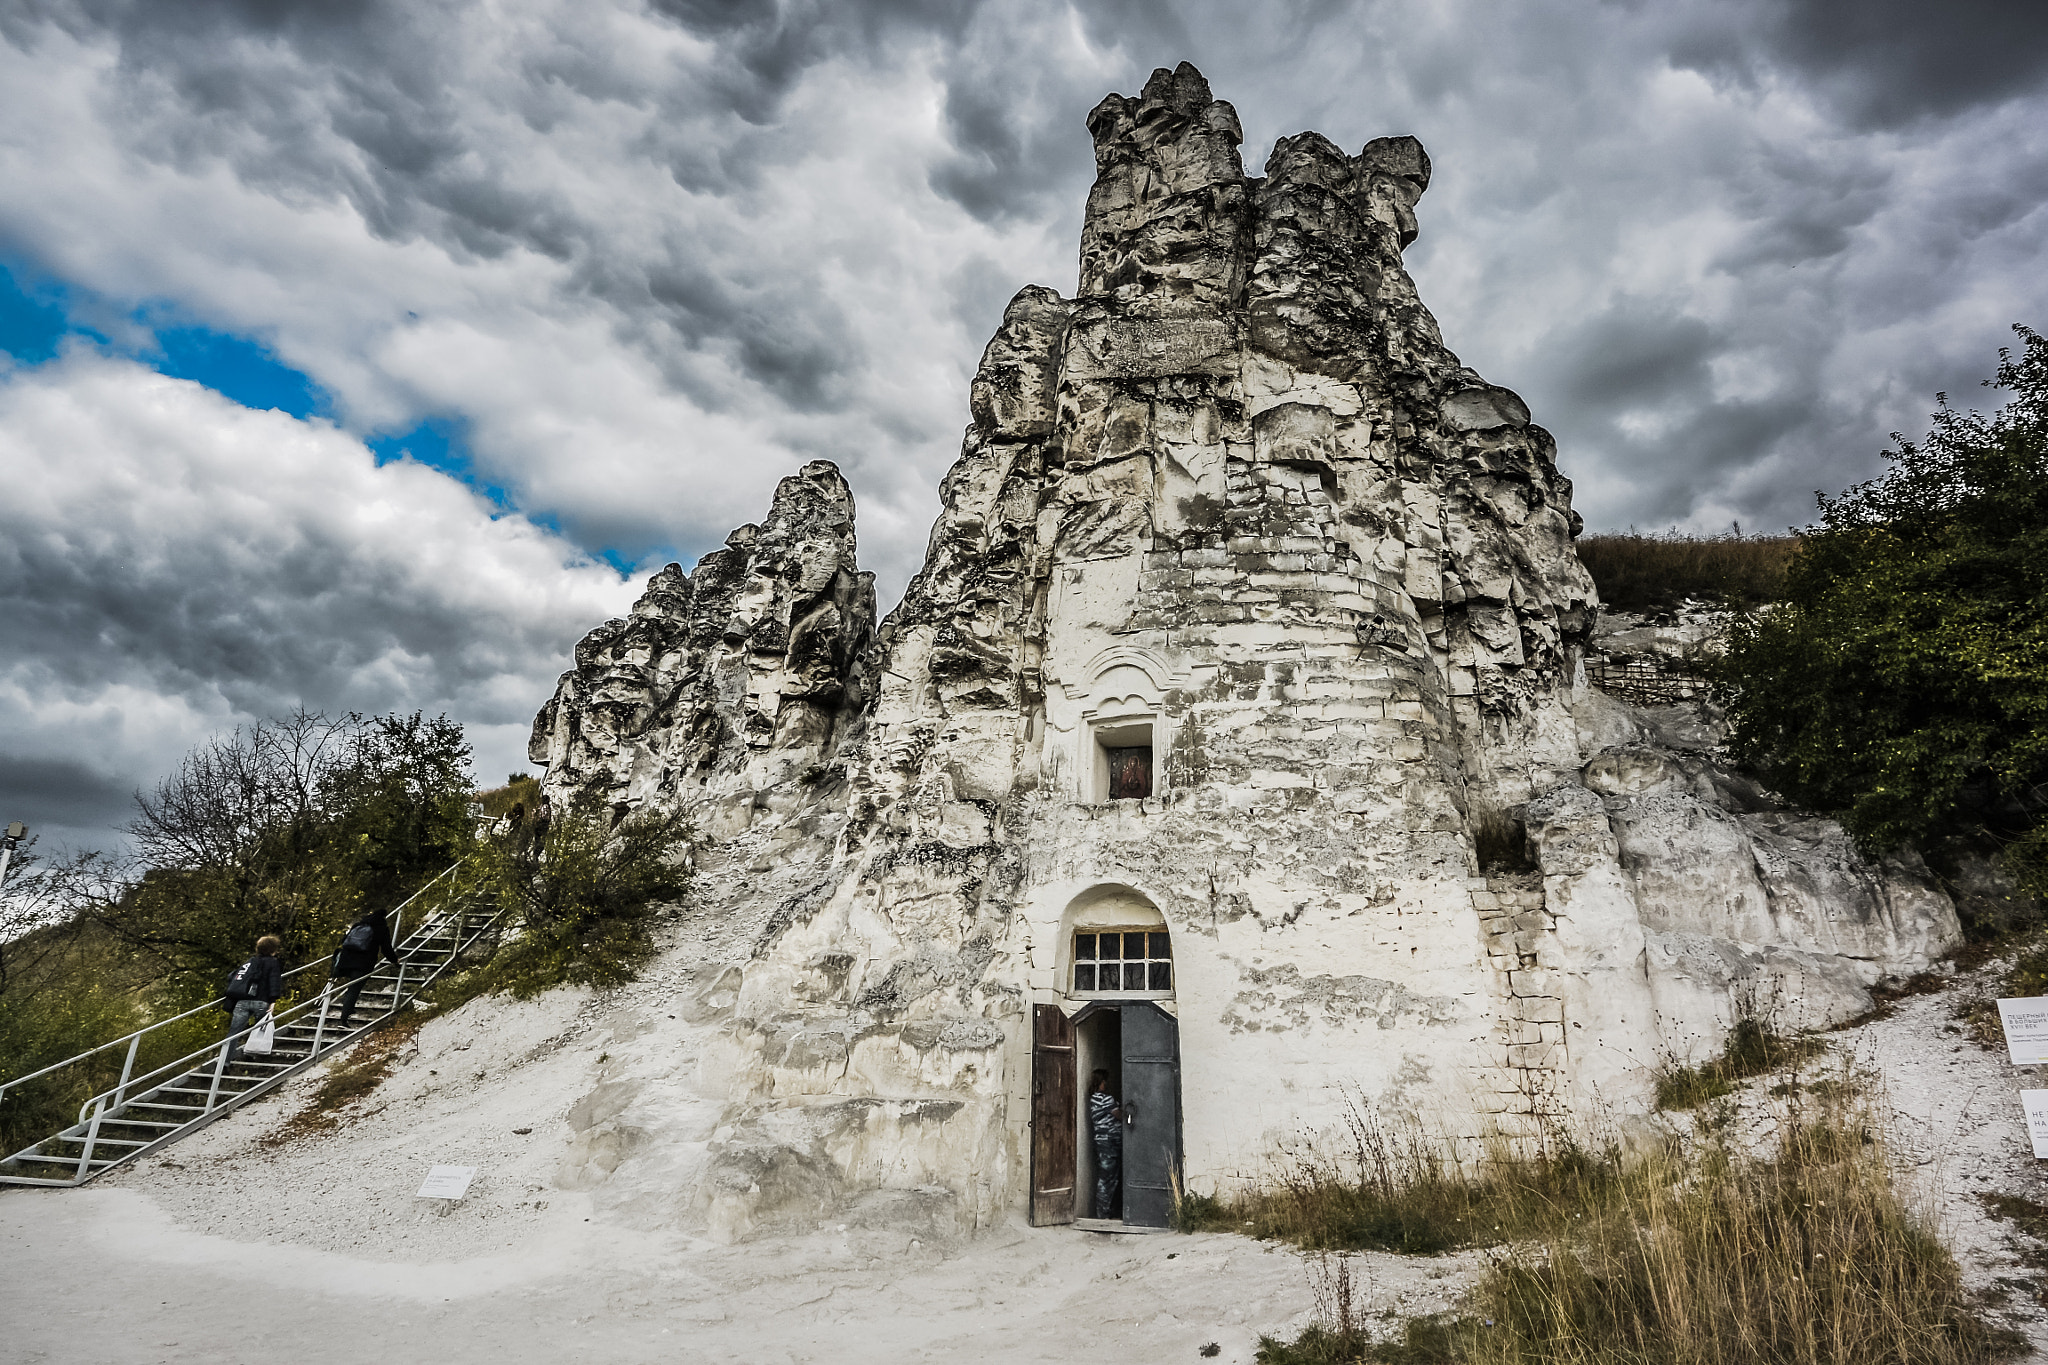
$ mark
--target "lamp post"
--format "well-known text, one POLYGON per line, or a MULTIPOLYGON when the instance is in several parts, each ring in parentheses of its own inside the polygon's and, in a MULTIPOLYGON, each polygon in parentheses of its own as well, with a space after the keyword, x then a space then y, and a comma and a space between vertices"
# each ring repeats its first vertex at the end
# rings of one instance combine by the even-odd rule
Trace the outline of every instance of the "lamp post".
POLYGON ((7 824, 4 837, 0 837, 0 887, 4 887, 6 872, 14 849, 27 832, 27 827, 19 821, 7 824))

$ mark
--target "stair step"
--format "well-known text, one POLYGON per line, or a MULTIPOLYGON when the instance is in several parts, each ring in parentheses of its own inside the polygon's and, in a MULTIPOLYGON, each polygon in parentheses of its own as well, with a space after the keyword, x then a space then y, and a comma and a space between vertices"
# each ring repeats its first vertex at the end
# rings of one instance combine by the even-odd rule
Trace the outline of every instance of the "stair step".
POLYGON ((404 962, 381 962, 357 985, 356 1019, 344 1027, 338 1018, 338 991, 332 983, 307 982, 318 989, 278 1005, 293 1012, 291 1023, 276 1023, 277 1048, 227 1062, 218 1043, 173 1079, 123 1088, 136 1097, 0 1160, 10 1179, 61 1185, 83 1182, 162 1142, 171 1141, 227 1108, 267 1090, 286 1074, 353 1045, 378 1026, 404 1013, 433 978, 463 962, 474 962, 492 953, 507 927, 505 912, 470 894, 454 894, 423 910, 397 948, 404 962))
MULTIPOLYGON (((5 1159, 4 1165, 16 1162, 57 1164, 78 1166, 82 1157, 46 1154, 35 1152, 24 1152, 5 1159)), ((102 1168, 118 1164, 119 1157, 102 1161, 96 1157, 90 1162, 90 1166, 102 1168)))

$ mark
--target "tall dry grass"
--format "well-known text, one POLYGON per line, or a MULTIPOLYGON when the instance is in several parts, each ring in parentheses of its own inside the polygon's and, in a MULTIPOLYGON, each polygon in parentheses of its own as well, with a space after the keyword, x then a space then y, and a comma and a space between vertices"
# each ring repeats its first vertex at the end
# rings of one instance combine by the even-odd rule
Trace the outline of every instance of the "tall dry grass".
POLYGON ((1870 1107, 1840 1087, 1823 1087, 1784 1110, 1774 1134, 1752 1147, 1731 1139, 1729 1124, 1699 1123, 1689 1139, 1632 1161, 1616 1150, 1517 1157, 1501 1149, 1471 1168, 1412 1166, 1424 1179, 1345 1183, 1334 1164, 1321 1181, 1238 1201, 1256 1228, 1321 1248, 1319 1294, 1326 1318, 1292 1341, 1262 1340, 1262 1365, 1322 1365, 1365 1360, 1480 1365, 1978 1365, 2021 1353, 2016 1338, 1986 1326, 1930 1221, 1898 1191, 1870 1107), (1410 1241, 1447 1246, 1494 1242, 1493 1261, 1458 1314, 1409 1322, 1395 1340, 1373 1340, 1351 1292, 1348 1265, 1331 1270, 1330 1246, 1397 1246, 1379 1230, 1405 1223, 1436 1232, 1410 1241), (1362 1202, 1381 1216, 1361 1223, 1352 1211, 1362 1202))
POLYGON ((1717 602, 1744 610, 1776 599, 1799 542, 1795 536, 1748 536, 1733 532, 1722 536, 1650 535, 1629 532, 1588 535, 1577 540, 1578 556, 1593 578, 1605 606, 1611 610, 1643 614, 1671 611, 1688 598, 1717 602))

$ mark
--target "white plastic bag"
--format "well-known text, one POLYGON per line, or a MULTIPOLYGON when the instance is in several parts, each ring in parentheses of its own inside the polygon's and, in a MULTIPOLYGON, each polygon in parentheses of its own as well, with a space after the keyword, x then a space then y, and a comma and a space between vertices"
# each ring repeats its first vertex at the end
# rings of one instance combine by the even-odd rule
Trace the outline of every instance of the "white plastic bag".
POLYGON ((241 1051, 247 1053, 268 1054, 274 1051, 275 1037, 274 1010, 266 1013, 250 1031, 241 1051))

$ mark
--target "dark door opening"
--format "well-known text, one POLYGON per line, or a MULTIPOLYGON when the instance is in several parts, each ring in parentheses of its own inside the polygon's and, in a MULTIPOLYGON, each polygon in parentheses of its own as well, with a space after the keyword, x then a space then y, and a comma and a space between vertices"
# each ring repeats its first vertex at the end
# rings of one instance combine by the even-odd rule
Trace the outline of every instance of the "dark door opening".
POLYGON ((1033 1223, 1043 1225, 1086 1219, 1139 1227, 1169 1227, 1172 1213, 1172 1183, 1181 1163, 1181 1126, 1177 1022, 1154 1002, 1093 1002, 1070 1021, 1054 1005, 1034 1007, 1033 1223), (1093 1071, 1105 1071, 1120 1114, 1119 1170, 1104 1208, 1087 1096, 1093 1071))
MULTIPOLYGON (((1099 1220, 1121 1221, 1123 1205, 1121 1171, 1111 1180, 1103 1180, 1096 1163, 1098 1137, 1093 1095, 1095 1071, 1106 1072, 1110 1096, 1121 1105, 1122 1093, 1121 1016, 1118 1008, 1095 1008, 1078 1020, 1075 1027, 1077 1072, 1080 1091, 1077 1131, 1076 1216, 1099 1220)), ((1113 1139, 1119 1160, 1126 1135, 1121 1115, 1114 1115, 1113 1139)))

